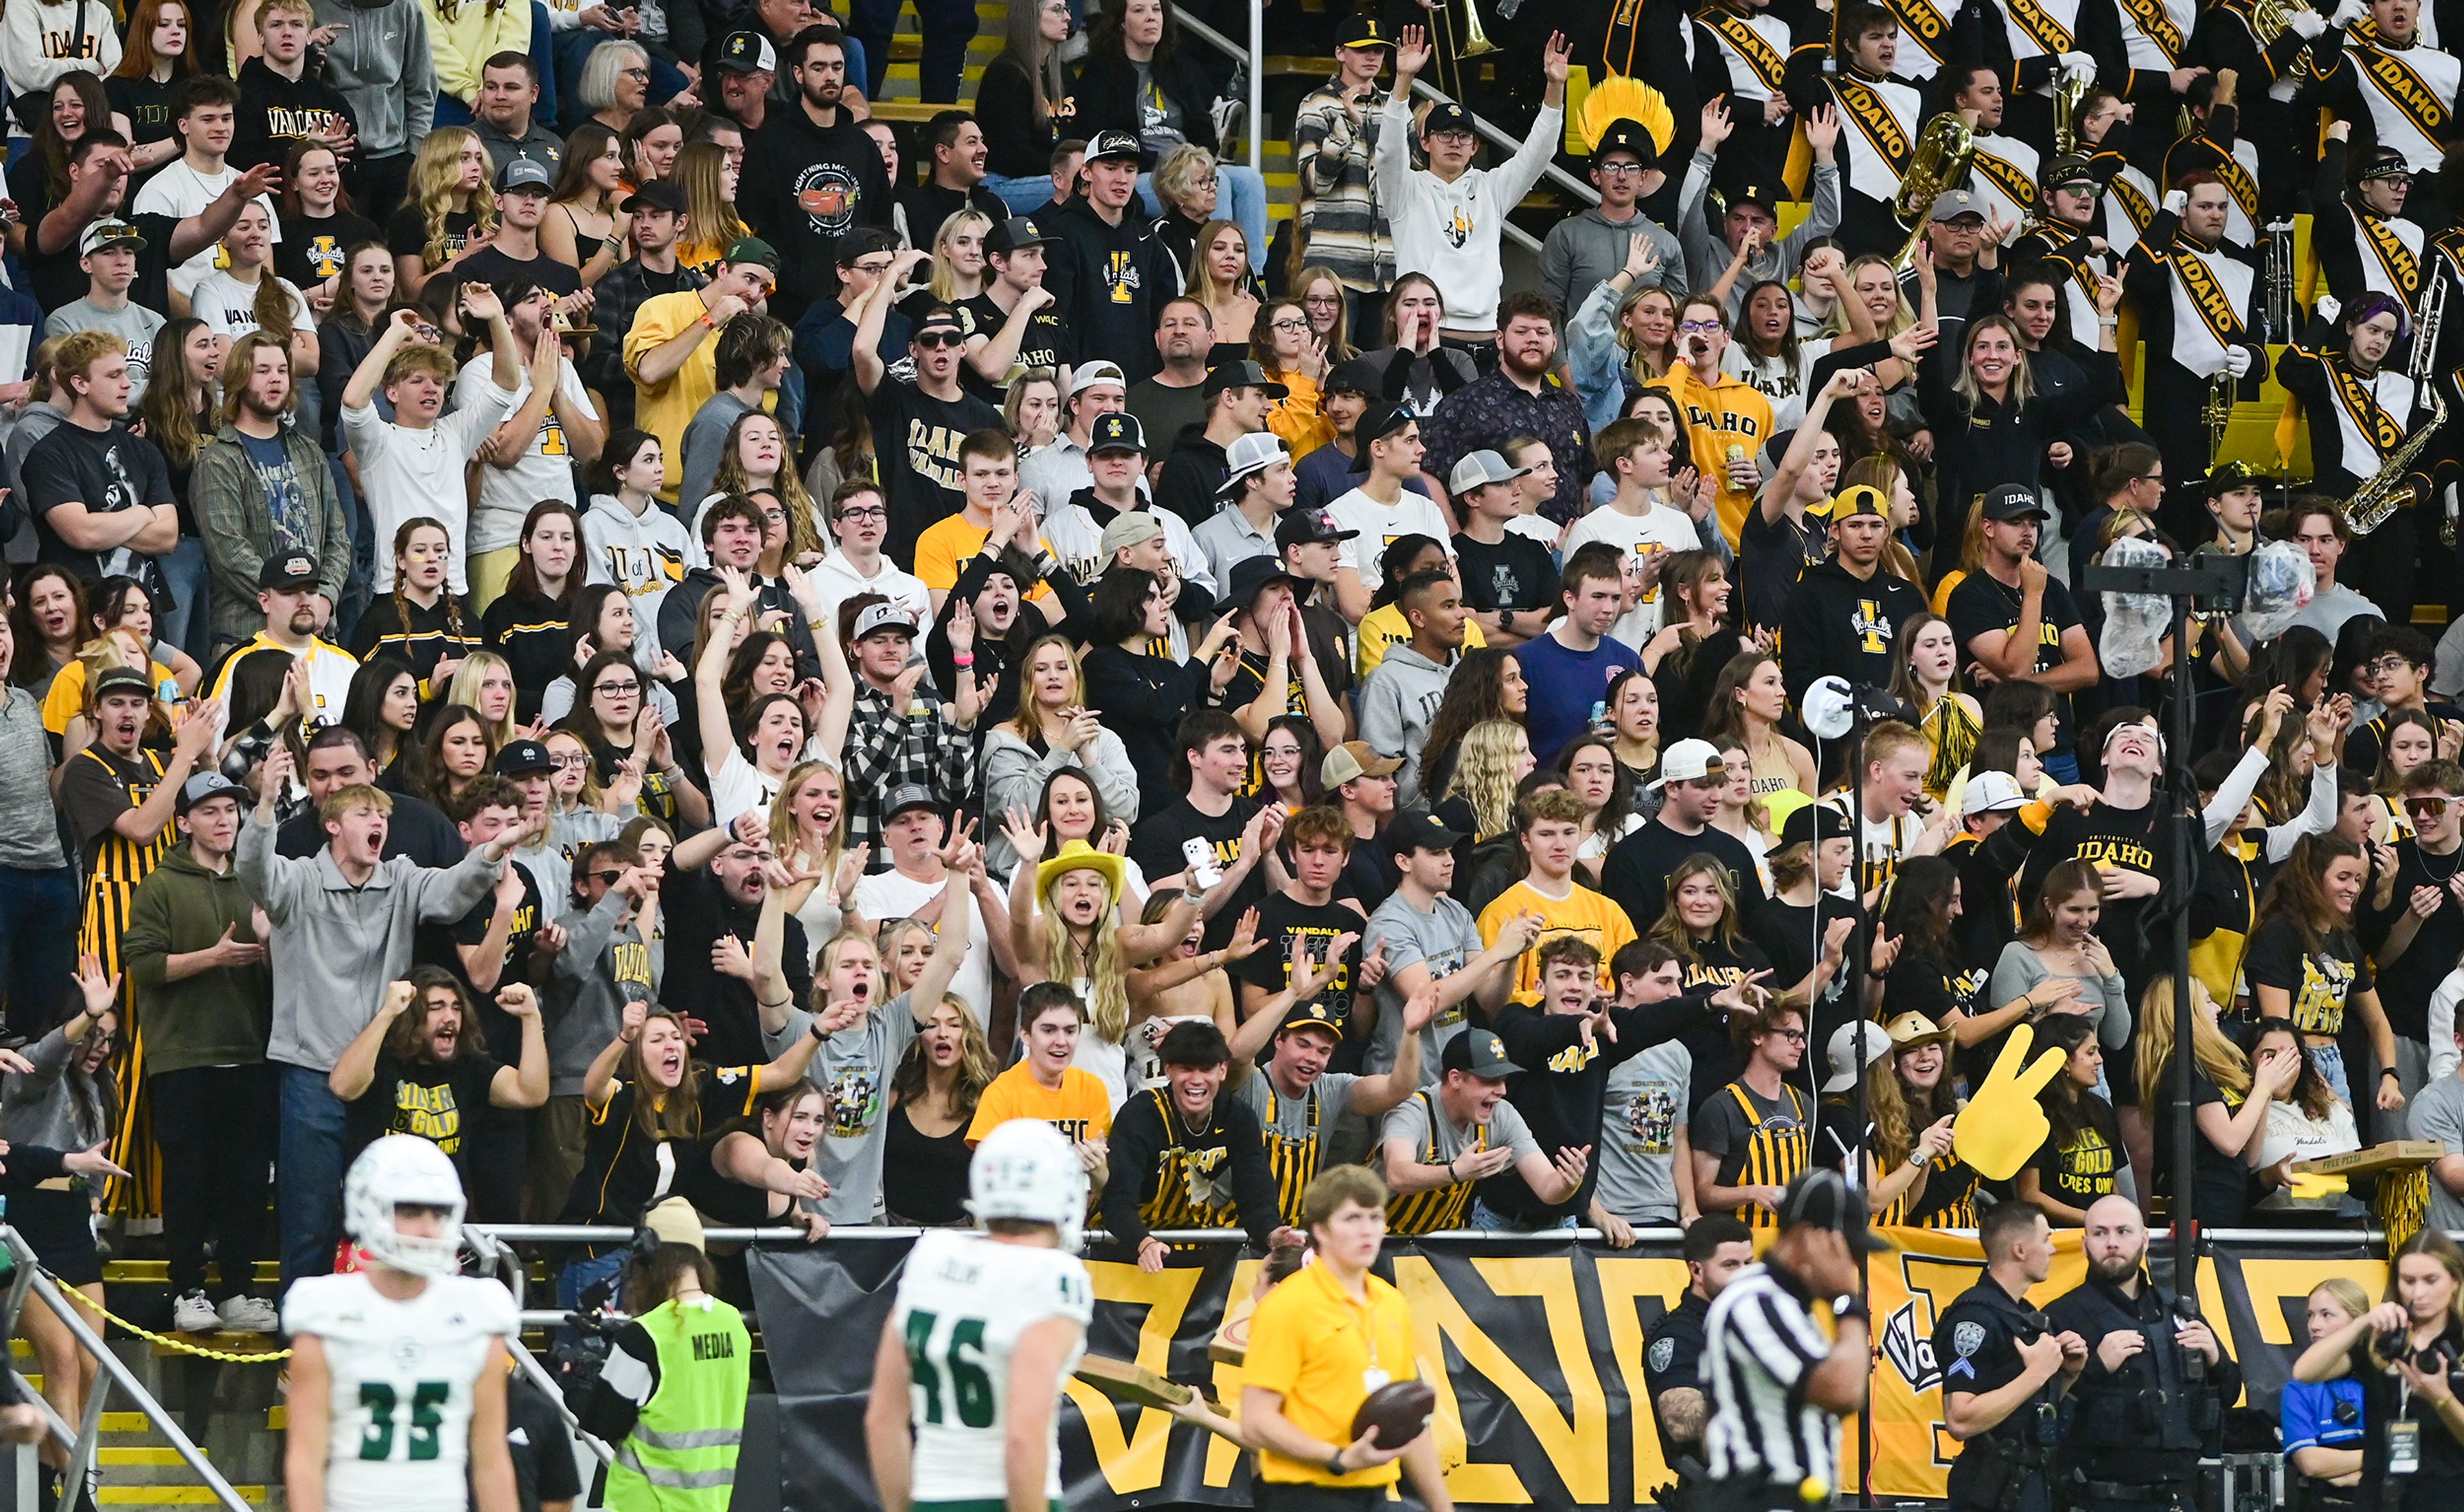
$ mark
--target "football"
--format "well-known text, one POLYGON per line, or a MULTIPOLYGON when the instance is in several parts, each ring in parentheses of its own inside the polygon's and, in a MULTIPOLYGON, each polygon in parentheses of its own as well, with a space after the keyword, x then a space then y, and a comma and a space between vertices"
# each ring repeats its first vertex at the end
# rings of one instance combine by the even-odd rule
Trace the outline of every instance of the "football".
POLYGON ((1432 1387, 1419 1380, 1390 1382, 1371 1392, 1356 1411, 1350 1429, 1354 1438, 1375 1431, 1374 1444, 1382 1449, 1399 1448, 1419 1435, 1428 1424, 1436 1406, 1436 1394, 1432 1387))

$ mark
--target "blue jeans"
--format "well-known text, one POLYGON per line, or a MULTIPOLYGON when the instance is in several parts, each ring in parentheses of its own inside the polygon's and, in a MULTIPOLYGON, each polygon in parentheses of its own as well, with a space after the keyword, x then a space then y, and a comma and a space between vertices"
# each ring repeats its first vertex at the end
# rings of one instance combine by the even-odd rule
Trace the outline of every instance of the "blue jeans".
POLYGON ((282 1275, 285 1285, 301 1277, 330 1274, 342 1222, 343 1153, 346 1142, 346 1105, 332 1093, 326 1073, 288 1064, 280 1066, 277 1203, 282 1275))
POLYGON ((1493 1210, 1482 1200, 1475 1198, 1470 1217, 1471 1228, 1483 1232, 1531 1233, 1576 1229, 1578 1225, 1575 1217, 1570 1214, 1541 1230, 1531 1229, 1519 1221, 1493 1210))
POLYGON ((7 990, 7 1022, 10 1033, 32 1042, 60 1022, 76 960, 82 903, 74 871, 64 867, 37 870, 0 868, 0 983, 7 990))
POLYGON ((553 123, 558 118, 560 87, 555 65, 556 35, 550 20, 548 8, 539 0, 532 0, 532 38, 530 56, 539 78, 539 97, 533 111, 535 121, 553 123))
POLYGON ((471 108, 457 97, 448 92, 440 91, 437 96, 434 110, 433 124, 436 128, 451 125, 470 125, 473 120, 471 108))
POLYGON ((982 185, 1002 201, 1015 214, 1030 214, 1050 201, 1053 185, 1049 174, 1014 178, 987 173, 982 185))
MULTIPOLYGON (((979 23, 974 0, 913 0, 923 41, 919 71, 919 98, 926 102, 953 103, 958 100, 969 42, 977 33, 979 23)), ((847 33, 850 40, 863 43, 864 56, 848 56, 848 78, 864 80, 867 99, 879 100, 891 60, 891 43, 905 0, 851 0, 847 33)))
POLYGON ((209 599, 209 567, 200 538, 183 534, 172 551, 156 559, 175 603, 171 612, 158 620, 158 634, 196 659, 202 666, 209 661, 212 648, 212 626, 209 599))
MULTIPOLYGON (((1266 192, 1262 174, 1244 165, 1218 162, 1217 170, 1219 189, 1217 217, 1232 220, 1242 227, 1250 251, 1253 272, 1263 273, 1266 260, 1269 233, 1266 192)), ((1151 174, 1141 174, 1137 188, 1146 212, 1152 217, 1161 215, 1163 207, 1154 191, 1151 174)))
POLYGON ((2312 1062, 2339 1099, 2355 1110, 2357 1121, 2363 1112, 2354 1101, 2348 1083, 2348 1075, 2341 1045, 2308 1045, 2307 1050, 2312 1062))

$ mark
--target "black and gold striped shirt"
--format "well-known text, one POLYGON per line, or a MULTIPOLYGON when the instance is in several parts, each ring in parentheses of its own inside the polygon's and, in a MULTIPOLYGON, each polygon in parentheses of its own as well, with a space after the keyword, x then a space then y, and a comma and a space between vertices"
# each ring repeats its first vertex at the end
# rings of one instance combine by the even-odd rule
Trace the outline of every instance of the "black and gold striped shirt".
POLYGON ((1118 1109, 1110 1137, 1110 1176, 1099 1205, 1103 1225, 1114 1240, 1135 1245, 1152 1230, 1242 1227, 1262 1246, 1281 1224, 1275 1181, 1259 1115, 1237 1097, 1218 1095, 1203 1120, 1194 1128, 1174 1104, 1168 1085, 1136 1094, 1118 1109))

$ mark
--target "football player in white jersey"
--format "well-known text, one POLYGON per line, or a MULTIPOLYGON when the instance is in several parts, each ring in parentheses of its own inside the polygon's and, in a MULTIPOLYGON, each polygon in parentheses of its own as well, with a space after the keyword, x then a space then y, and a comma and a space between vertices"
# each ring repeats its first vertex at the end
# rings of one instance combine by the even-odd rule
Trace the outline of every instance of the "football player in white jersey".
POLYGON ((1022 1120, 1000 1124, 977 1146, 971 1166, 969 1210, 984 1233, 939 1231, 924 1234, 910 1253, 879 1347, 865 1428, 883 1512, 997 1501, 1013 1512, 1061 1512, 1057 1409, 1060 1392, 1081 1355, 1092 1307, 1089 1275, 1075 1254, 1089 1198, 1084 1168, 1069 1142, 1045 1122, 1022 1120))
POLYGON ((345 1184, 345 1224, 362 1254, 362 1271, 302 1279, 294 1284, 284 1303, 284 1328, 294 1341, 288 1382, 287 1485, 293 1512, 515 1512, 517 1491, 507 1441, 505 1340, 517 1333, 517 1312, 501 1282, 456 1274, 464 1194, 451 1160, 428 1140, 394 1134, 372 1143, 353 1163, 345 1184))

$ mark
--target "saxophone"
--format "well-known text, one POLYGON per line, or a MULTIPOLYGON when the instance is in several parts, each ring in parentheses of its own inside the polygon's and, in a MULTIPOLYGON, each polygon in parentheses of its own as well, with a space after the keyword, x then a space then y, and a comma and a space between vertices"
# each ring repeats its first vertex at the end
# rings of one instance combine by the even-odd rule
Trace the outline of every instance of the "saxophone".
POLYGON ((2429 444, 2448 417, 2445 395, 2434 393, 2431 411, 2426 422, 2386 457, 2381 467, 2340 507, 2349 529, 2357 537, 2370 534, 2398 508, 2417 502, 2418 486, 2404 479, 2407 469, 2429 444))
POLYGON ((1924 235, 1934 199, 1965 179, 1973 152, 1973 133, 1955 112, 1942 112, 1929 119, 1923 129, 1892 206, 1895 216, 1911 229, 1909 238, 1891 264, 1894 274, 1905 274, 1912 266, 1916 247, 1924 235))

